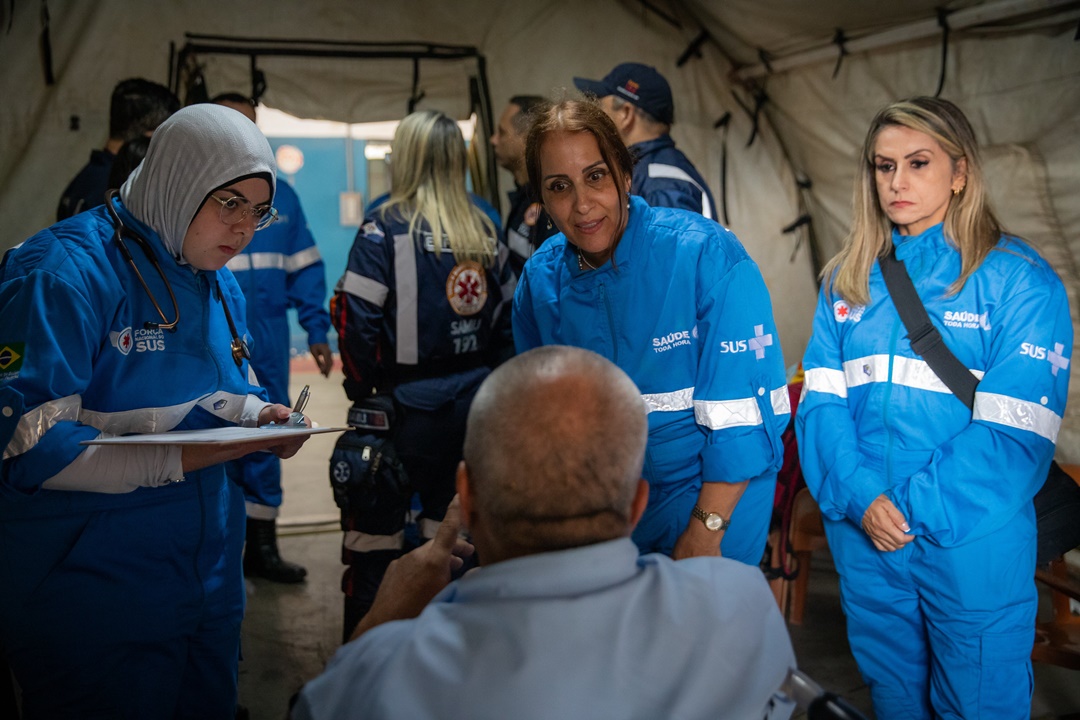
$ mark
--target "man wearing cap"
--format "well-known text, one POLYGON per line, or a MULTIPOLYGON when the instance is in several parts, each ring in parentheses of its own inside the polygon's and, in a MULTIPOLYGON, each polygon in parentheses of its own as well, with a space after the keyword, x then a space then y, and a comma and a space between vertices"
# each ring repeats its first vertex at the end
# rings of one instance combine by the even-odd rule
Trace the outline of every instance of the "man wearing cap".
POLYGON ((669 134, 674 114, 672 94, 668 81, 653 67, 638 63, 622 63, 601 80, 574 77, 574 84, 580 90, 596 97, 601 107, 613 120, 623 140, 635 156, 636 162, 632 180, 631 194, 642 196, 651 206, 680 208, 698 212, 710 219, 716 219, 715 202, 703 178, 683 153, 677 149, 669 134))

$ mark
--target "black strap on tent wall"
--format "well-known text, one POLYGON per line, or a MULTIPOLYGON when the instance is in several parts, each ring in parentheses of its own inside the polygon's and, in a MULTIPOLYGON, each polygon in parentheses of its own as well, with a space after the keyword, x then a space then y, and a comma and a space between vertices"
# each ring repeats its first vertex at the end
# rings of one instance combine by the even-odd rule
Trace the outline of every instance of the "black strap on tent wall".
POLYGON ((265 75, 262 70, 257 67, 257 56, 253 54, 250 59, 251 88, 251 92, 250 96, 255 105, 258 105, 262 96, 265 92, 267 85, 265 75))
POLYGON ((836 78, 840 70, 844 58, 849 54, 846 47, 846 43, 847 39, 842 28, 837 28, 834 36, 833 41, 838 47, 838 54, 836 63, 832 75, 832 79, 836 78))
POLYGON ((690 58, 702 58, 701 47, 710 37, 708 31, 702 30, 697 37, 693 40, 679 57, 676 62, 676 67, 681 68, 690 58))
POLYGON ((410 114, 415 111, 417 105, 422 101, 426 94, 420 87, 420 60, 414 57, 413 62, 413 74, 412 87, 408 104, 408 109, 410 114))
POLYGON ((755 140, 759 132, 760 126, 760 117, 765 105, 769 100, 769 98, 763 87, 755 85, 751 90, 754 102, 754 107, 750 108, 748 104, 733 91, 732 94, 736 101, 747 114, 750 118, 752 123, 752 128, 750 136, 745 147, 750 147, 755 140))
POLYGON ((727 153, 728 131, 732 115, 730 110, 714 123, 714 129, 722 128, 721 151, 721 169, 720 180, 721 184, 720 191, 722 217, 724 226, 730 226, 728 207, 727 188, 727 153))
MULTIPOLYGON (((311 57, 348 60, 377 60, 396 59, 413 61, 412 88, 407 108, 410 113, 425 95, 419 86, 420 62, 431 62, 473 60, 476 64, 477 93, 468 88, 463 89, 472 99, 478 93, 485 101, 470 108, 476 112, 479 122, 477 136, 485 139, 494 131, 494 118, 491 106, 485 59, 476 47, 417 42, 387 42, 383 43, 275 38, 247 38, 186 33, 184 46, 178 51, 170 45, 170 87, 177 95, 181 95, 182 78, 198 80, 202 68, 194 58, 205 55, 232 55, 247 56, 251 59, 252 95, 257 99, 267 88, 265 76, 256 64, 257 57, 311 57)), ((478 188, 496 207, 500 201, 497 182, 497 167, 493 153, 487 151, 485 155, 488 183, 487 188, 478 188)))
POLYGON ((53 61, 50 34, 50 15, 46 0, 42 0, 41 5, 41 23, 42 27, 40 40, 45 77, 45 82, 47 86, 51 86, 55 84, 55 78, 53 68, 53 61))
POLYGON ((938 85, 933 97, 940 97, 946 79, 947 67, 948 46, 950 29, 947 17, 949 12, 943 8, 938 8, 937 13, 938 24, 942 29, 942 51, 940 72, 938 85))

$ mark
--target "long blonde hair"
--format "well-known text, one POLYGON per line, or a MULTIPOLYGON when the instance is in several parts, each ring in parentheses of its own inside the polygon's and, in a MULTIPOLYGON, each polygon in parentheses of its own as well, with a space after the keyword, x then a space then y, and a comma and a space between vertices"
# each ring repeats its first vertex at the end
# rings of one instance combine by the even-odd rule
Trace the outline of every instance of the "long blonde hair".
POLYGON ((414 233, 422 222, 426 222, 432 234, 435 252, 440 254, 445 236, 456 261, 472 260, 490 268, 495 261, 497 231, 492 221, 472 203, 466 190, 466 151, 463 137, 457 124, 445 114, 435 111, 421 111, 410 114, 399 123, 392 144, 391 167, 391 195, 380 211, 385 214, 392 212, 409 219, 409 232, 414 233))
POLYGON ((949 294, 956 294, 1000 240, 1002 228, 990 207, 977 144, 971 125, 960 109, 949 101, 931 97, 916 97, 894 103, 879 111, 870 125, 859 160, 854 189, 852 226, 843 248, 823 269, 822 278, 831 284, 831 289, 852 304, 866 305, 870 303, 869 276, 874 260, 892 252, 892 223, 883 211, 877 191, 874 157, 877 136, 886 126, 902 126, 925 134, 937 141, 950 158, 954 168, 962 158, 966 165, 966 183, 959 193, 950 199, 944 222, 944 236, 960 250, 962 272, 949 288, 949 294))

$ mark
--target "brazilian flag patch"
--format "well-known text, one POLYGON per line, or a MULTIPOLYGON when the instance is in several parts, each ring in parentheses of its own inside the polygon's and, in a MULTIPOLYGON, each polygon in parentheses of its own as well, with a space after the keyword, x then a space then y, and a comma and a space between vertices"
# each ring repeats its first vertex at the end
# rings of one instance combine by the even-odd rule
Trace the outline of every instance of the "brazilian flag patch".
POLYGON ((25 343, 20 342, 18 343, 0 343, 0 377, 18 373, 23 364, 25 349, 25 343))

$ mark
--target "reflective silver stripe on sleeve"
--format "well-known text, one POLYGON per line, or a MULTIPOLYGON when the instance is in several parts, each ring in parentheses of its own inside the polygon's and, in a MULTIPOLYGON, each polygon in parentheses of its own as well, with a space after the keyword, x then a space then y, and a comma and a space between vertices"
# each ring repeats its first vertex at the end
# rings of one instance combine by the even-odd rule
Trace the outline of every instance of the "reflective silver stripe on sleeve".
POLYGON ((790 395, 787 386, 785 385, 771 391, 770 396, 771 405, 775 414, 780 415, 791 415, 790 395))
POLYGON ((232 272, 239 272, 254 269, 258 270, 273 269, 286 269, 286 256, 281 253, 261 252, 259 253, 244 253, 230 259, 226 265, 232 272))
POLYGON ((384 304, 389 292, 386 286, 374 280, 347 270, 339 284, 338 289, 361 299, 372 303, 381 308, 384 304))
POLYGON ((973 419, 1000 424, 1034 433, 1047 439, 1052 443, 1056 442, 1062 418, 1049 409, 1037 403, 1026 401, 1000 394, 976 392, 973 411, 973 419))
POLYGON ((713 214, 711 205, 709 201, 708 194, 702 186, 683 170, 675 166, 657 163, 648 165, 648 174, 650 178, 657 178, 674 179, 688 182, 698 189, 702 197, 702 215, 709 219, 713 219, 713 214))
POLYGON ((39 442, 43 435, 60 421, 78 421, 81 407, 81 395, 72 395, 45 403, 22 415, 10 440, 2 455, 5 460, 22 454, 30 450, 39 442))
POLYGON ((170 406, 142 408, 113 412, 94 411, 83 408, 80 395, 70 396, 46 403, 25 414, 20 420, 15 432, 4 453, 4 458, 14 457, 30 450, 38 443, 43 435, 57 423, 63 421, 77 421, 110 435, 140 434, 165 432, 174 429, 196 405, 219 418, 236 424, 240 422, 247 396, 219 391, 201 398, 170 406))
MULTIPOLYGON (((893 362, 893 382, 903 386, 946 394, 953 392, 938 377, 929 365, 922 359, 896 356, 893 362)), ((969 370, 976 378, 981 379, 985 373, 977 370, 969 370)))
POLYGON ((227 268, 234 273, 247 271, 251 269, 251 262, 250 255, 245 253, 232 257, 226 264, 227 268))
POLYGON ((818 392, 835 395, 843 398, 847 398, 847 388, 844 371, 830 368, 812 368, 804 371, 803 398, 809 392, 818 392))
MULTIPOLYGON (((937 376, 926 362, 919 358, 908 358, 894 355, 892 359, 892 382, 897 385, 933 392, 948 394, 952 392, 937 376)), ((889 381, 889 368, 890 356, 886 354, 878 354, 846 361, 844 365, 844 372, 847 388, 873 383, 883 383, 889 381)), ((969 370, 976 378, 981 379, 985 372, 977 370, 969 370)))
POLYGON ((251 501, 245 500, 246 517, 259 520, 273 520, 277 518, 279 514, 279 508, 260 504, 251 501))
POLYGON ((343 545, 346 549, 357 552, 368 552, 382 550, 399 550, 403 549, 404 531, 400 531, 392 535, 373 535, 356 531, 347 531, 344 536, 343 545))
POLYGON ((889 363, 889 354, 878 354, 850 360, 843 363, 846 387, 850 388, 872 383, 883 383, 888 381, 889 363))
POLYGON ((433 539, 437 533, 443 522, 427 518, 421 518, 419 522, 419 529, 421 537, 425 539, 433 539))
POLYGON ((642 395, 647 414, 655 411, 666 412, 688 410, 694 406, 693 397, 694 388, 692 387, 666 393, 646 394, 642 395))
POLYGON ((397 363, 417 365, 419 356, 418 345, 418 295, 415 245, 411 234, 394 235, 395 268, 397 301, 396 334, 397 346, 397 363))
MULTIPOLYGON (((697 423, 711 430, 717 430, 729 428, 761 425, 763 421, 760 408, 755 397, 721 401, 694 401, 695 418, 697 423)), ((790 414, 790 400, 787 394, 786 386, 770 391, 770 404, 775 415, 790 414)))
POLYGON ((94 411, 83 409, 79 414, 78 420, 103 432, 114 435, 157 433, 170 431, 179 425, 195 406, 199 406, 207 412, 228 422, 240 424, 246 401, 248 396, 219 391, 206 396, 171 406, 140 408, 125 411, 109 412, 94 411))
POLYGON ((532 244, 516 230, 512 229, 507 232, 506 243, 510 250, 525 258, 529 258, 533 252, 532 244))
POLYGON ((284 268, 288 273, 292 273, 321 261, 321 256, 317 247, 314 245, 306 249, 293 254, 284 258, 284 268))

